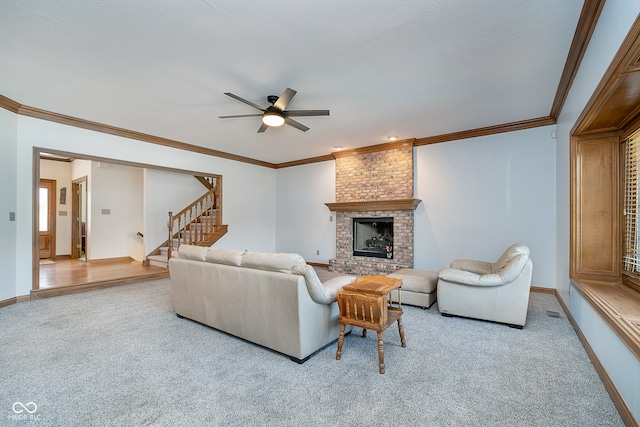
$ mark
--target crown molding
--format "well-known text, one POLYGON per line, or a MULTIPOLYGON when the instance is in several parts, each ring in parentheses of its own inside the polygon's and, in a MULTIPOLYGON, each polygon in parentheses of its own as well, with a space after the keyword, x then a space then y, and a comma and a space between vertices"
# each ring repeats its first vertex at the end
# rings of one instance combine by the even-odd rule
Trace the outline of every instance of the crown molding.
POLYGON ((323 155, 325 156, 320 156, 288 162, 280 163, 274 165, 275 169, 277 169, 297 166, 322 162, 327 161, 331 161, 335 160, 334 155, 323 155))
POLYGON ((367 211, 381 211, 404 210, 415 210, 421 201, 421 199, 391 199, 387 200, 363 201, 329 203, 324 203, 332 212, 344 212, 367 211))
POLYGON ((269 168, 276 169, 328 161, 356 154, 368 153, 394 149, 407 146, 418 146, 489 135, 555 124, 556 120, 549 117, 545 117, 504 124, 423 138, 415 138, 381 144, 373 145, 337 152, 327 155, 275 164, 186 143, 104 124, 23 105, 6 97, 0 95, 0 107, 21 115, 94 131, 192 152, 256 165, 269 168))
POLYGON ((509 123, 486 127, 463 131, 440 135, 416 139, 413 146, 419 146, 438 143, 453 141, 484 136, 521 130, 551 125, 555 124, 556 120, 548 116, 538 118, 509 123))
POLYGON ((272 168, 276 166, 274 164, 253 159, 186 143, 143 133, 129 130, 74 117, 60 114, 40 109, 27 106, 21 106, 18 110, 18 114, 76 127, 118 136, 159 145, 227 159, 272 168))
POLYGON ((550 116, 554 119, 558 118, 580 65, 598 21, 600 15, 606 0, 585 0, 572 42, 551 109, 550 116))
POLYGON ((1 108, 5 109, 14 113, 18 113, 19 109, 22 105, 13 100, 2 95, 0 95, 0 108, 1 108))
POLYGON ((386 143, 362 147, 354 149, 349 150, 339 151, 332 153, 333 157, 337 159, 338 158, 345 157, 357 154, 369 153, 395 149, 408 146, 413 146, 415 141, 415 137, 411 139, 408 139, 386 143))

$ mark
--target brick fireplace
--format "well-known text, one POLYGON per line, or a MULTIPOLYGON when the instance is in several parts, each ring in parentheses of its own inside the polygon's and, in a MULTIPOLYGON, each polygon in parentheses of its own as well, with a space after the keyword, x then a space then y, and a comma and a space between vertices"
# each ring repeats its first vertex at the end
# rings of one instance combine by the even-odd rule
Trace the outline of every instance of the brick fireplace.
POLYGON ((365 150, 356 150, 334 153, 336 160, 336 203, 325 203, 331 211, 336 212, 336 258, 329 259, 329 270, 346 274, 363 275, 387 274, 399 269, 413 267, 414 247, 414 211, 421 200, 413 198, 414 189, 413 168, 413 140, 406 140, 395 143, 369 147, 365 150), (392 256, 387 258, 354 255, 353 234, 353 218, 393 218, 393 231, 392 256))

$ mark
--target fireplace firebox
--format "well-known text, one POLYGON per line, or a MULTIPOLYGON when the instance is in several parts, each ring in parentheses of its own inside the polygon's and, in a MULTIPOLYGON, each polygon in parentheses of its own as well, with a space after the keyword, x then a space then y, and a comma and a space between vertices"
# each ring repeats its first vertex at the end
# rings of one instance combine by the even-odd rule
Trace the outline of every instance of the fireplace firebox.
POLYGON ((393 259, 393 217, 370 217, 368 218, 353 218, 353 256, 360 256, 393 259))

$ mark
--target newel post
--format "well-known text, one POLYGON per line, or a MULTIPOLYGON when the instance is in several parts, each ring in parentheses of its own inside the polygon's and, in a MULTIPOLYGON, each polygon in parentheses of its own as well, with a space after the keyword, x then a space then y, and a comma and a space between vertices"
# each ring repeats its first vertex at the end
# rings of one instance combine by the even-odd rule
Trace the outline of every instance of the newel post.
POLYGON ((169 211, 168 214, 169 219, 168 220, 168 231, 169 235, 168 240, 168 259, 170 259, 172 255, 173 237, 173 215, 172 211, 169 211))

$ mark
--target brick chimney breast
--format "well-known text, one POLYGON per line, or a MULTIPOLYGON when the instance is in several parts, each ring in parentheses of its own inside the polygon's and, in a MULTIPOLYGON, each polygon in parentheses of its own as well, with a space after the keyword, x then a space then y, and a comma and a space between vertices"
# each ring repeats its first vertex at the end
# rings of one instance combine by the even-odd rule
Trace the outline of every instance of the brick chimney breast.
POLYGON ((336 155, 336 203, 327 203, 331 210, 336 211, 336 258, 329 259, 329 269, 346 274, 363 275, 385 275, 402 268, 413 268, 414 246, 414 209, 421 200, 413 199, 414 186, 413 171, 413 144, 410 140, 392 144, 382 144, 378 150, 357 151, 336 155), (352 239, 353 228, 352 219, 364 217, 393 217, 393 259, 389 259, 354 256, 352 239), (352 202, 364 202, 361 204, 355 203, 352 211, 344 208, 348 202, 350 210, 352 202))

